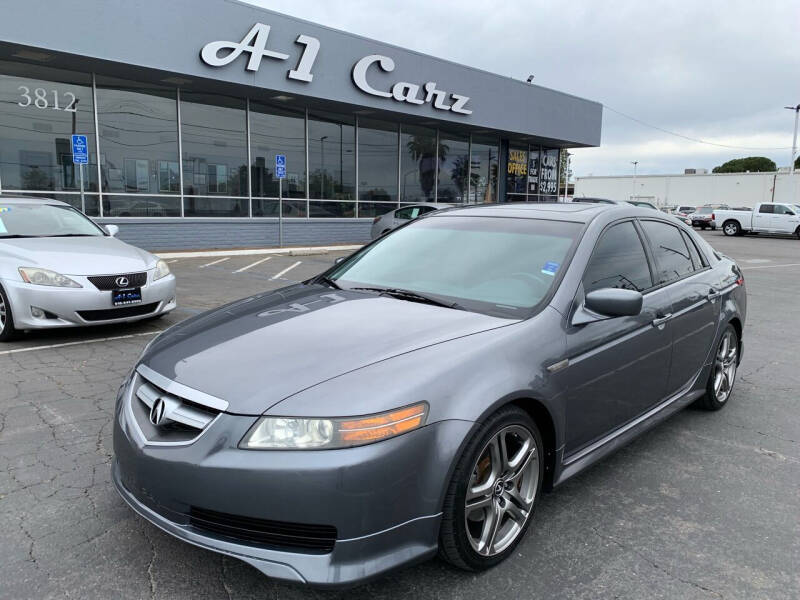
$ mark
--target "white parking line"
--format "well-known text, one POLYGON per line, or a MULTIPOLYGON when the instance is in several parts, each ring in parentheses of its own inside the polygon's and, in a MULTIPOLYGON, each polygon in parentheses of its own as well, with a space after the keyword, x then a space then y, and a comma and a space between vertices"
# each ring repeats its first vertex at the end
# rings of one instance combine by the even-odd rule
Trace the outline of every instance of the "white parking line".
POLYGON ((302 261, 297 261, 292 265, 285 269, 281 271, 272 277, 270 279, 274 280, 279 278, 302 263, 302 261))
POLYGON ((745 267, 741 267, 743 270, 760 269, 778 268, 785 267, 795 267, 800 266, 800 263, 791 263, 787 264, 769 265, 757 266, 745 267))
POLYGON ((222 258, 202 265, 198 268, 203 268, 220 263, 225 261, 230 260, 230 257, 225 257, 227 258, 222 258))
POLYGON ((6 355, 10 354, 40 350, 51 349, 70 346, 125 339, 141 336, 155 335, 161 333, 162 330, 131 334, 86 340, 56 344, 29 347, 0 351, 0 355, 6 355))
POLYGON ((259 260, 253 263, 232 272, 235 273, 239 273, 245 271, 266 261, 271 259, 273 257, 269 256, 267 257, 259 260))

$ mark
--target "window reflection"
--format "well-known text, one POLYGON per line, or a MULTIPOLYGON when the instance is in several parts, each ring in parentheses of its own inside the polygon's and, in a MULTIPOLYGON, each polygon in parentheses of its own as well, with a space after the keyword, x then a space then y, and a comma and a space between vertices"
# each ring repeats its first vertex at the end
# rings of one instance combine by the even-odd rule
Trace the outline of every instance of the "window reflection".
POLYGON ((486 139, 474 136, 472 141, 471 152, 470 191, 469 203, 489 203, 496 202, 497 184, 499 161, 499 147, 496 139, 490 138, 486 139))
MULTIPOLYGON (((186 92, 181 94, 181 114, 184 190, 187 195, 207 195, 246 196, 248 192, 247 183, 247 157, 245 101, 240 99, 186 92)), ((219 203, 220 207, 227 205, 231 203, 219 203)))
POLYGON ((91 81, 90 75, 33 65, 0 61, 0 175, 4 190, 75 191, 80 189, 80 167, 72 162, 71 134, 86 134, 89 150, 89 164, 83 166, 84 191, 97 191, 97 175, 91 81))
POLYGON ((436 130, 420 127, 402 125, 401 130, 401 202, 433 202, 435 185, 436 169, 436 130))
POLYGON ((98 76, 97 81, 98 122, 101 151, 101 168, 103 191, 116 193, 167 194, 180 194, 176 90, 169 88, 164 88, 98 76))
POLYGON ((309 181, 310 197, 316 199, 355 200, 355 129, 352 117, 320 112, 310 112, 308 121, 309 141, 309 181))
POLYGON ((278 197, 279 183, 275 175, 275 155, 282 154, 286 156, 286 177, 283 182, 281 192, 283 198, 306 198, 305 123, 305 111, 293 111, 250 101, 250 122, 252 191, 253 197, 278 197))
POLYGON ((507 164, 506 183, 506 187, 507 201, 525 201, 528 175, 528 151, 527 146, 518 146, 513 144, 509 146, 509 152, 507 164))
POLYGON ((465 202, 468 185, 469 153, 469 138, 440 133, 439 154, 439 168, 437 190, 437 202, 460 203, 465 202))
POLYGON ((398 125, 391 123, 368 119, 360 119, 358 125, 358 147, 359 199, 370 201, 397 201, 398 137, 398 125))

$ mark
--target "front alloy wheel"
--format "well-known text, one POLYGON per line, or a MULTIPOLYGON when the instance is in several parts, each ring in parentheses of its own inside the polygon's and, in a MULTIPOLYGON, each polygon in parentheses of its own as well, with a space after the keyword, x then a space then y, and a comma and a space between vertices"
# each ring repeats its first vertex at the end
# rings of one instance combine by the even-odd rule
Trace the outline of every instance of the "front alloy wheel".
POLYGON ((732 325, 728 325, 722 336, 718 346, 707 387, 706 395, 700 399, 700 405, 707 410, 718 410, 723 407, 731 395, 738 366, 739 352, 739 342, 737 333, 732 325))
POLYGON ((724 224, 723 229, 723 233, 727 236, 734 236, 739 235, 740 229, 739 224, 733 221, 731 221, 724 224))
POLYGON ((507 407, 491 416, 468 445, 456 469, 446 497, 440 539, 440 553, 448 562, 466 570, 483 570, 501 561, 512 551, 528 527, 541 486, 543 465, 541 437, 535 424, 524 411, 516 407, 507 407))
POLYGON ((14 338, 16 334, 16 331, 13 325, 13 319, 9 302, 2 287, 0 287, 0 342, 8 341, 14 338))

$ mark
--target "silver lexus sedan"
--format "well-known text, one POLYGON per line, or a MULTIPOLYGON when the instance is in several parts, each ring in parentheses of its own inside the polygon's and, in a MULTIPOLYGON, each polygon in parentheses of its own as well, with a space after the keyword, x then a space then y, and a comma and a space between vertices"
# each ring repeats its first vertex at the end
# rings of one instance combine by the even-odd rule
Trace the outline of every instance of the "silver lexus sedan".
POLYGON ((10 197, 2 196, 0 200, 0 342, 8 341, 24 330, 116 323, 160 316, 176 308, 175 280, 166 262, 147 252, 114 238, 117 228, 112 224, 105 230, 66 203, 48 199, 10 197))

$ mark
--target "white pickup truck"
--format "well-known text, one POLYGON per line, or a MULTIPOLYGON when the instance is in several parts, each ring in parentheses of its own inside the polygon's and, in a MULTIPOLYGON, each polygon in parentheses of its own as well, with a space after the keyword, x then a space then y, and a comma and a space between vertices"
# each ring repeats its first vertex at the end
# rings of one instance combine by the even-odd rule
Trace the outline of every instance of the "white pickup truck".
POLYGON ((736 210, 725 210, 719 209, 714 211, 714 219, 717 225, 722 227, 723 233, 728 236, 741 235, 748 233, 760 233, 793 234, 800 238, 800 205, 779 203, 759 203, 752 211, 736 210))

